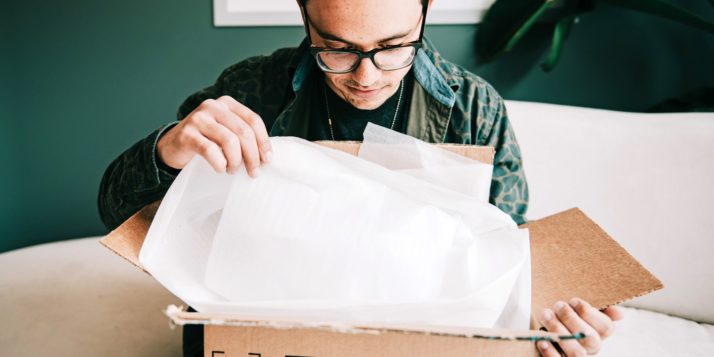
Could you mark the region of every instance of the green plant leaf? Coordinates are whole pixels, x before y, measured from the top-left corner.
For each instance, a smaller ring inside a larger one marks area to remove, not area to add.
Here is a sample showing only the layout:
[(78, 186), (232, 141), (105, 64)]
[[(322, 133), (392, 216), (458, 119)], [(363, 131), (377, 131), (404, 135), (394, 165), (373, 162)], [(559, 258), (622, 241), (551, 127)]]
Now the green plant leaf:
[(529, 17), (526, 21), (516, 32), (511, 38), (505, 46), (504, 51), (510, 51), (523, 37), (543, 14), (546, 9), (548, 8), (550, 1), (546, 1), (543, 5), (541, 5), (533, 15)]
[(704, 19), (689, 11), (668, 2), (660, 0), (599, 0), (609, 4), (643, 12), (673, 20), (714, 34), (714, 22)]
[(487, 12), (478, 27), (476, 38), (476, 54), (479, 62), (485, 63), (494, 59), (497, 55), (514, 46), (527, 32), (546, 8), (551, 0), (497, 0)]
[(541, 68), (546, 72), (550, 72), (555, 66), (557, 64), (562, 53), (563, 46), (565, 41), (568, 37), (574, 24), (577, 22), (577, 16), (570, 16), (560, 20), (556, 25), (553, 35), (553, 38), (549, 52), (545, 62), (541, 64)]

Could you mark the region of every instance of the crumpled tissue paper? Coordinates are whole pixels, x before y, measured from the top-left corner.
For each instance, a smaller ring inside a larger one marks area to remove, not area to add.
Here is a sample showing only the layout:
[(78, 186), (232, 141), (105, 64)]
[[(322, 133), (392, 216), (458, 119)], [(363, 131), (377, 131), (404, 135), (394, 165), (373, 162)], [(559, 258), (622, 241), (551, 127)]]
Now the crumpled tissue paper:
[(278, 320), (369, 325), (499, 327), (528, 329), (530, 310), (530, 250), (527, 230), (519, 229), (509, 216), (487, 202), (492, 167), (449, 152), (407, 136), (370, 124), (357, 157), (293, 137), (272, 137), (273, 161), (262, 168), (259, 178), (250, 178), (244, 170), (234, 175), (218, 174), (198, 155), (181, 171), (160, 205), (140, 253), (140, 262), (160, 283), (199, 312), (235, 314), (247, 319)]

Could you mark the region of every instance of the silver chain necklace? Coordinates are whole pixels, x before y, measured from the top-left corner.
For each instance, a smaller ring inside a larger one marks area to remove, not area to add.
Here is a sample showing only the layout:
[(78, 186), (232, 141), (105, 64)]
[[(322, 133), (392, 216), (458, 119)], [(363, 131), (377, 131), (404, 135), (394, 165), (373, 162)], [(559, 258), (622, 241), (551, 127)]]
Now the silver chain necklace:
[[(332, 120), (327, 97), (326, 90), (327, 85), (325, 84), (323, 87), (323, 92), (325, 100), (327, 115), (328, 124), (332, 141), (335, 141), (335, 138), (333, 129)], [(397, 104), (396, 108), (391, 125), (390, 129), (394, 131), (394, 128), (399, 111), (401, 103), (403, 92), (403, 84), (404, 80), (402, 79), (400, 82), (400, 90)]]

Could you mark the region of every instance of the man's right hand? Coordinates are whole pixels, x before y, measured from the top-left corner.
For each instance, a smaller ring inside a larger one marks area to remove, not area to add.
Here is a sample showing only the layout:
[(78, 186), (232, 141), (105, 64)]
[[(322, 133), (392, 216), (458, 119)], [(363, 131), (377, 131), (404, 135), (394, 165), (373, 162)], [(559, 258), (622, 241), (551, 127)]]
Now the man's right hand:
[(247, 107), (229, 96), (223, 96), (217, 99), (208, 99), (204, 101), (181, 121), (162, 136), (157, 145), (158, 157), (168, 166), (180, 170), (197, 154), (201, 155), (217, 172), (235, 173), (243, 162), (249, 175), (255, 178), (259, 173), (259, 166), (270, 161), (272, 153), (270, 141), (265, 125), (261, 118)]

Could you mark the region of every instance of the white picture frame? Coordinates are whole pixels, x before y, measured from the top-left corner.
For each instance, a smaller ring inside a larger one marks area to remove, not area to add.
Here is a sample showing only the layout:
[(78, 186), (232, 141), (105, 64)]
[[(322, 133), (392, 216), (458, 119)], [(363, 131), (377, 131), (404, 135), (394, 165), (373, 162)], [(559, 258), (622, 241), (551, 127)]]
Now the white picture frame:
[[(301, 26), (302, 22), (296, 0), (213, 0), (214, 25), (218, 27), (283, 26)], [(435, 0), (427, 18), (427, 24), (474, 24), (479, 23), (485, 13), (495, 0)]]

